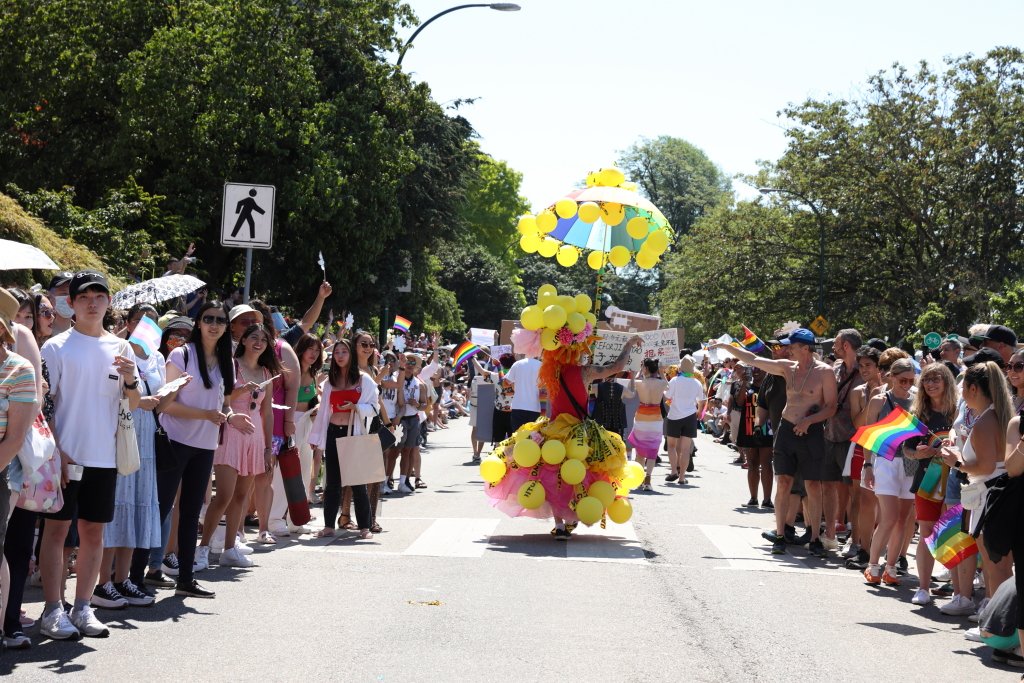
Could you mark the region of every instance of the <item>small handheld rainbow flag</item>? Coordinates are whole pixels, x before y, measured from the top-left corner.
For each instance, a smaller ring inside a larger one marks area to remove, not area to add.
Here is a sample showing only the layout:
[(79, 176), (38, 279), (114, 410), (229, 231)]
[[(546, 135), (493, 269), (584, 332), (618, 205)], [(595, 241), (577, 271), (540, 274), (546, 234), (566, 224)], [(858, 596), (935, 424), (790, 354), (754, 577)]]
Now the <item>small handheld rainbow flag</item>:
[(483, 348), (469, 341), (464, 341), (457, 347), (453, 353), (454, 363), (453, 367), (457, 369), (459, 366), (473, 356), (483, 351)]
[(756, 354), (760, 354), (766, 350), (766, 346), (764, 344), (749, 328), (742, 324), (743, 338), (740, 342), (744, 349)]
[(394, 323), (393, 328), (398, 330), (404, 333), (408, 334), (413, 322), (399, 315), (396, 315)]
[(957, 504), (946, 511), (935, 524), (933, 532), (926, 539), (926, 544), (933, 557), (948, 569), (952, 569), (966, 559), (974, 555), (979, 551), (975, 538), (963, 529), (964, 519), (962, 505)]
[(896, 405), (893, 411), (882, 420), (876, 423), (859, 428), (851, 440), (865, 449), (869, 450), (888, 460), (893, 460), (897, 454), (897, 450), (904, 441), (916, 436), (926, 436), (929, 432), (927, 426), (900, 406)]

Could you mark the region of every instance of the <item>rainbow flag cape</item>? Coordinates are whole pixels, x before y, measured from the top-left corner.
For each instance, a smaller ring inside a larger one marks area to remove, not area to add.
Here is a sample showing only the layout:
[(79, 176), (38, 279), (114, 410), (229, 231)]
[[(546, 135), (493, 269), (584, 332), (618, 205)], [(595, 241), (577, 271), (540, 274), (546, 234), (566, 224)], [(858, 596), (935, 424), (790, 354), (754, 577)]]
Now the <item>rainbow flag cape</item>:
[(759, 354), (765, 351), (766, 347), (762, 341), (747, 327), (742, 325), (743, 337), (740, 341), (741, 346), (752, 353)]
[(454, 362), (454, 368), (458, 368), (461, 364), (465, 362), (474, 355), (483, 351), (483, 348), (469, 341), (464, 341), (455, 349), (452, 355)]
[(879, 422), (859, 428), (851, 440), (865, 449), (869, 450), (888, 460), (893, 460), (897, 454), (897, 450), (904, 441), (916, 436), (926, 436), (929, 432), (927, 426), (900, 406), (896, 405), (892, 412)]
[(408, 334), (413, 322), (399, 315), (396, 315), (395, 320), (393, 324), (393, 328), (398, 330), (404, 333)]
[(927, 537), (926, 544), (933, 557), (947, 568), (951, 569), (978, 552), (978, 547), (974, 537), (963, 530), (964, 520), (963, 509), (961, 505), (957, 504), (945, 512), (936, 523), (932, 534)]

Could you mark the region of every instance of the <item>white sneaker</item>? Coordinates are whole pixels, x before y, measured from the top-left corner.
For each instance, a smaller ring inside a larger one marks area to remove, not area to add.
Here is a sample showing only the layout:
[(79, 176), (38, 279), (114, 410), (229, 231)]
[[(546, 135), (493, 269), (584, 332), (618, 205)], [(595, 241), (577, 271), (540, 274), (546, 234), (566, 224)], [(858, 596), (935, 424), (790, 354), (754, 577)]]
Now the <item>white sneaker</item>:
[(223, 553), (225, 537), (225, 527), (222, 526), (218, 526), (211, 537), (210, 546), (209, 546), (214, 553)]
[(980, 627), (974, 627), (969, 629), (964, 632), (964, 637), (968, 640), (974, 642), (983, 642), (980, 632)]
[(407, 482), (398, 485), (397, 491), (401, 493), (414, 493), (415, 489)]
[(252, 547), (241, 541), (237, 541), (233, 549), (244, 556), (250, 555), (254, 552)]
[(248, 568), (254, 566), (254, 563), (247, 557), (238, 552), (234, 547), (224, 552), (220, 558), (220, 566), (225, 567), (231, 567)]
[(931, 603), (931, 597), (927, 589), (922, 588), (918, 588), (910, 602), (915, 605), (925, 605)]
[(952, 616), (965, 616), (973, 614), (976, 610), (974, 601), (970, 598), (959, 595), (955, 595), (951, 601), (940, 607), (940, 611), (944, 614)]
[(986, 597), (978, 603), (976, 611), (968, 617), (968, 620), (973, 623), (979, 623), (981, 612), (986, 608), (990, 598)]
[(71, 623), (85, 636), (105, 638), (109, 636), (109, 629), (101, 622), (96, 618), (91, 607), (87, 606), (73, 610), (70, 616)]
[(277, 524), (271, 525), (268, 527), (271, 534), (277, 537), (289, 537), (291, 534), (287, 525), (284, 525), (283, 521)]
[(45, 636), (55, 640), (76, 640), (80, 638), (81, 634), (71, 621), (62, 607), (58, 607), (45, 614), (40, 617), (40, 633)]
[(860, 547), (856, 542), (851, 541), (848, 546), (842, 557), (847, 558), (851, 558), (856, 556), (860, 549)]
[(831, 538), (824, 536), (820, 539), (825, 549), (829, 551), (834, 551), (838, 550), (839, 546), (838, 540), (835, 537)]
[(288, 528), (292, 535), (300, 535), (312, 533), (312, 530), (308, 527), (304, 525), (300, 526), (294, 526), (289, 524)]
[(193, 565), (193, 571), (201, 571), (209, 568), (210, 546), (198, 546), (196, 550), (195, 559)]
[(949, 569), (942, 567), (942, 571), (938, 574), (933, 576), (936, 581), (940, 583), (944, 583), (951, 580), (951, 574)]

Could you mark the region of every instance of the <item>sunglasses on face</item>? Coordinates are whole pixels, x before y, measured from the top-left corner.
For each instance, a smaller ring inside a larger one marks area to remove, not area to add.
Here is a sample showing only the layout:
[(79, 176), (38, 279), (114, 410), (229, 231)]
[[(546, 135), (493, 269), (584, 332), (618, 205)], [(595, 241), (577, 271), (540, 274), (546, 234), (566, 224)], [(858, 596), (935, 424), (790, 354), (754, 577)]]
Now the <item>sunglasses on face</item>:
[[(944, 382), (941, 377), (934, 376), (933, 377), (929, 377), (922, 379), (922, 384), (943, 384)], [(1024, 363), (1021, 364), (1024, 366)]]
[(894, 382), (902, 386), (912, 386), (914, 382), (914, 378), (894, 378)]
[(1024, 372), (1024, 361), (1017, 361), (1019, 362), (1009, 363), (1006, 365), (1006, 369), (1008, 372), (1011, 371), (1018, 373)]
[(40, 309), (37, 314), (38, 316), (49, 319), (53, 319), (54, 315), (53, 311), (49, 309)]
[(372, 348), (372, 344), (368, 342), (363, 341), (358, 343), (359, 347), (364, 348)]
[(211, 315), (205, 315), (201, 317), (201, 322), (207, 325), (216, 325), (221, 326), (227, 324), (227, 319), (226, 317)]

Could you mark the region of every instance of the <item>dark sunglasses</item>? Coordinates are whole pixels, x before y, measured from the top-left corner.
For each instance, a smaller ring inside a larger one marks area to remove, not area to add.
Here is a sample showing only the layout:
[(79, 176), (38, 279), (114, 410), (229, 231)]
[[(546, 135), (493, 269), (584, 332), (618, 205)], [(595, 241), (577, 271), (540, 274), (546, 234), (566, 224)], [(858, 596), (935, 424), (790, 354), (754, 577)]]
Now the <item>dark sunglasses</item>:
[(912, 378), (895, 378), (894, 381), (901, 386), (912, 386), (915, 380)]
[(358, 344), (361, 348), (372, 348), (373, 345), (371, 343), (363, 341)]
[(1013, 363), (1007, 363), (1006, 367), (1006, 371), (1011, 371), (1019, 373), (1024, 371), (1024, 361), (1020, 361)]
[(260, 389), (258, 390), (254, 390), (251, 395), (252, 401), (249, 406), (250, 410), (255, 410), (257, 406), (256, 401), (259, 397), (260, 393), (264, 390)]
[(227, 321), (226, 317), (210, 315), (205, 315), (201, 317), (201, 322), (208, 325), (226, 325)]
[(44, 310), (39, 310), (37, 314), (38, 316), (50, 319), (54, 317), (53, 311), (49, 309), (42, 309)]

